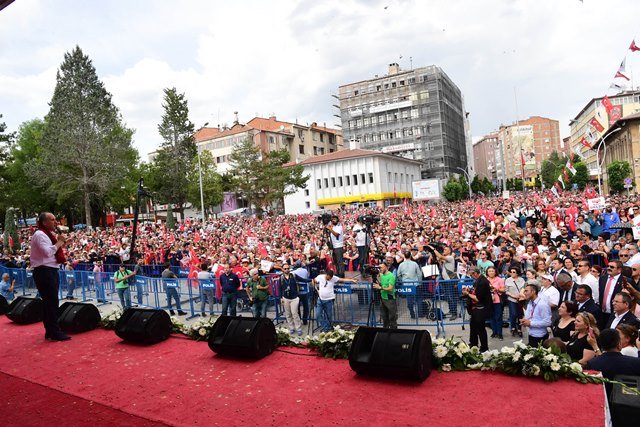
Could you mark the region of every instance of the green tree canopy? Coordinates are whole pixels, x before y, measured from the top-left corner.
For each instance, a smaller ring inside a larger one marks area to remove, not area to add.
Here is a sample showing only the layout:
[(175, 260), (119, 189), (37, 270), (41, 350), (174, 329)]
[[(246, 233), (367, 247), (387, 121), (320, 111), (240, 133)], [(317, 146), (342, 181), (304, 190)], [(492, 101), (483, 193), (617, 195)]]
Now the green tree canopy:
[(453, 178), (450, 178), (443, 188), (442, 195), (447, 201), (454, 201), (461, 200), (462, 196), (465, 191), (459, 182), (459, 181)]
[(80, 193), (82, 199), (86, 225), (93, 226), (92, 205), (105, 206), (104, 197), (112, 188), (121, 186), (122, 181), (137, 160), (137, 153), (131, 146), (133, 131), (125, 127), (109, 93), (99, 79), (91, 60), (77, 47), (65, 55), (56, 77), (56, 86), (52, 97), (43, 135), (41, 156), (27, 165), (27, 172), (33, 175), (39, 185), (60, 204)]
[(178, 212), (184, 220), (184, 205), (189, 199), (189, 175), (193, 168), (198, 166), (194, 163), (197, 153), (196, 145), (194, 141), (194, 125), (189, 119), (188, 101), (183, 93), (178, 93), (175, 87), (164, 89), (163, 107), (164, 111), (158, 129), (163, 141), (156, 157), (153, 162), (152, 171), (153, 178), (149, 181), (149, 187), (158, 193), (162, 201), (176, 204)]
[(628, 161), (614, 161), (608, 165), (607, 168), (608, 183), (610, 191), (619, 192), (624, 191), (624, 179), (631, 176), (631, 169)]
[(303, 165), (290, 165), (284, 167), (290, 160), (289, 152), (284, 148), (280, 150), (275, 150), (263, 155), (251, 138), (247, 138), (234, 149), (230, 157), (231, 168), (229, 172), (233, 177), (233, 181), (239, 194), (245, 198), (250, 206), (255, 205), (258, 216), (262, 215), (265, 208), (274, 204), (279, 205), (285, 195), (291, 194), (299, 188), (305, 188), (308, 177), (303, 175)]
[(584, 162), (580, 161), (573, 165), (576, 171), (576, 173), (571, 177), (570, 182), (572, 184), (576, 184), (580, 190), (584, 190), (585, 186), (589, 181), (589, 174), (587, 166)]
[[(16, 251), (20, 249), (20, 244), (19, 237), (17, 232), (14, 214), (14, 209), (10, 208), (7, 208), (5, 219), (4, 234), (3, 239), (4, 244), (3, 246), (5, 250), (9, 250), (10, 253), (14, 253)], [(12, 244), (11, 246), (10, 241)]]

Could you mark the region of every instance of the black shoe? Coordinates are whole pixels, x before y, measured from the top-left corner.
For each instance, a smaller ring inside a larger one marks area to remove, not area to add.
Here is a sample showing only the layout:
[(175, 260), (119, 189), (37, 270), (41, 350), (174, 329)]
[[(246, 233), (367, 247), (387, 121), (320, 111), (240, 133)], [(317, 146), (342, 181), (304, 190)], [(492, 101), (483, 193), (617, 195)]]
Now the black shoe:
[(307, 325), (309, 323), (307, 321), (303, 321), (303, 325)]
[(502, 335), (498, 335), (497, 337), (499, 340), (503, 340), (504, 339)]
[(170, 312), (171, 315), (175, 315), (175, 311), (171, 309)]
[(178, 310), (178, 315), (186, 315), (187, 313), (181, 310)]
[(453, 314), (451, 315), (449, 320), (456, 320), (458, 316), (456, 315), (458, 314)]
[(496, 338), (497, 336), (495, 333), (491, 335), (490, 338)]
[(53, 341), (67, 341), (71, 339), (71, 337), (61, 333), (62, 334), (53, 335), (48, 337), (47, 339)]

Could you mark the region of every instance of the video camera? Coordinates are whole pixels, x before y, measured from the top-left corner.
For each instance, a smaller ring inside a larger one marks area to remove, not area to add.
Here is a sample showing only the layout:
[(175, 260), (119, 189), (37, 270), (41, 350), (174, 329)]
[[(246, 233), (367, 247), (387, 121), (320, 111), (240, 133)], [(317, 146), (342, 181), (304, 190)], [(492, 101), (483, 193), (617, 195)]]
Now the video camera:
[(380, 216), (373, 215), (369, 214), (370, 215), (362, 215), (358, 216), (357, 221), (362, 223), (368, 226), (371, 226), (380, 222)]
[(330, 213), (323, 213), (323, 214), (318, 216), (317, 218), (322, 224), (326, 226), (327, 225), (331, 222), (332, 216), (332, 214)]

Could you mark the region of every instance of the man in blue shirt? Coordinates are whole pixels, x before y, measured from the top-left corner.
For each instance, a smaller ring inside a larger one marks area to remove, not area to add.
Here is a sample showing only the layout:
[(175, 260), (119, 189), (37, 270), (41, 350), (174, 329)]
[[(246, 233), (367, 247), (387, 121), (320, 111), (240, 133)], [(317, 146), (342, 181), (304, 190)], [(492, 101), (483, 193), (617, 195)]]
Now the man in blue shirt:
[(2, 274), (2, 280), (0, 283), (0, 295), (4, 297), (8, 302), (14, 300), (14, 295), (15, 279), (13, 280), (10, 279), (10, 275), (7, 273)]
[(227, 315), (236, 316), (236, 312), (237, 292), (241, 285), (239, 278), (236, 274), (231, 271), (229, 264), (223, 264), (224, 272), (220, 275), (219, 280), (222, 292), (222, 315)]
[(529, 346), (536, 347), (543, 342), (549, 337), (547, 328), (552, 325), (552, 316), (550, 307), (546, 300), (541, 298), (538, 293), (539, 291), (538, 286), (529, 282), (524, 289), (524, 294), (529, 303), (525, 312), (524, 318), (520, 321), (521, 325), (529, 327)]
[(619, 216), (617, 212), (612, 212), (612, 207), (608, 206), (603, 214), (603, 222), (604, 220), (603, 229), (603, 233), (610, 233), (614, 231), (610, 227), (620, 222)]

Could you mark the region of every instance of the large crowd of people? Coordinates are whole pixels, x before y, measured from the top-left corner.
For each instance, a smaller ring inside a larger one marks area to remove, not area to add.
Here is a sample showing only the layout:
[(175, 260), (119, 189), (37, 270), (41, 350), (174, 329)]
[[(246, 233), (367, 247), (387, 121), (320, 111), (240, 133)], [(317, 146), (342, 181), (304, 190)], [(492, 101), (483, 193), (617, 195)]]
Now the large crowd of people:
[[(343, 208), (332, 211), (330, 215), (224, 216), (203, 221), (188, 219), (179, 222), (174, 230), (168, 230), (164, 223), (146, 223), (139, 225), (136, 243), (137, 265), (131, 265), (131, 226), (73, 231), (65, 236), (66, 269), (95, 269), (116, 272), (120, 264), (128, 265), (118, 276), (119, 294), (123, 294), (131, 274), (151, 265), (166, 266), (161, 276), (170, 277), (170, 267), (187, 266), (198, 273), (212, 274), (221, 280), (217, 295), (202, 299), (203, 306), (218, 297), (227, 311), (234, 312), (239, 279), (250, 284), (242, 290), (252, 302), (254, 316), (265, 316), (267, 291), (261, 279), (264, 273), (284, 274), (282, 300), (292, 332), (300, 332), (301, 320), (308, 320), (309, 300), (297, 287), (301, 282), (321, 289), (319, 312), (336, 296), (323, 288), (358, 272), (366, 278), (367, 266), (382, 266), (374, 282), (382, 297), (382, 311), (386, 327), (397, 327), (397, 288), (406, 283), (427, 279), (434, 275), (447, 280), (469, 277), (478, 286), (458, 292), (444, 292), (449, 312), (445, 315), (450, 320), (457, 318), (461, 300), (465, 302), (471, 317), (471, 343), (479, 343), (482, 350), (488, 349), (485, 322), (490, 322), (492, 338), (502, 339), (504, 320), (510, 325), (505, 333), (521, 337), (525, 328), (532, 346), (554, 337), (562, 340), (572, 358), (585, 365), (597, 355), (599, 330), (618, 329), (624, 354), (636, 354), (640, 309), (640, 255), (633, 222), (640, 220), (640, 199), (634, 195), (614, 195), (607, 198), (603, 209), (590, 209), (587, 200), (594, 195), (581, 192), (527, 192), (504, 197), (488, 196), (460, 202), (406, 203), (390, 208)], [(32, 257), (29, 247), (34, 230), (21, 229), (21, 249), (13, 254), (4, 248), (2, 263), (9, 267), (28, 267)], [(417, 316), (415, 296), (405, 298), (411, 317)], [(330, 312), (321, 324), (325, 329), (331, 326)], [(298, 304), (303, 308), (301, 319), (296, 316)], [(503, 306), (508, 309), (508, 320), (503, 318)], [(9, 293), (9, 285), (2, 285), (3, 293)], [(131, 304), (123, 295), (123, 304)]]

